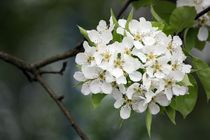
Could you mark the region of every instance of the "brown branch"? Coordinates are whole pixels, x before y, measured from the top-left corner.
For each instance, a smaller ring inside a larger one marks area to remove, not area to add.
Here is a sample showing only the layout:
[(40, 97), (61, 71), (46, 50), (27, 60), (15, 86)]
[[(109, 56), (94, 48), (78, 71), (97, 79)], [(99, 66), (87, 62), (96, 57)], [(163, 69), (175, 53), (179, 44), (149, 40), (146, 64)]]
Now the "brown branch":
[[(62, 102), (63, 96), (58, 97), (55, 93), (42, 78), (40, 74), (40, 73), (39, 69), (34, 68), (33, 65), (28, 64), (24, 61), (18, 58), (1, 51), (0, 52), (0, 59), (1, 59), (6, 62), (15, 66), (23, 72), (29, 80), (30, 81), (35, 81), (39, 83), (47, 92), (50, 96), (55, 102), (66, 117), (78, 135), (83, 140), (89, 140), (86, 134), (82, 131), (80, 127), (75, 121), (71, 115), (68, 110), (64, 105)], [(59, 71), (63, 72), (65, 69), (67, 63), (64, 63), (63, 66), (63, 68)], [(34, 78), (30, 78), (32, 77), (30, 75), (34, 76)]]
[(0, 59), (1, 59), (6, 62), (16, 66), (17, 67), (21, 69), (28, 70), (32, 69), (31, 68), (30, 64), (25, 63), (22, 59), (16, 57), (8, 54), (0, 50)]
[(37, 68), (38, 69), (45, 66), (58, 61), (64, 60), (66, 59), (74, 56), (78, 53), (83, 51), (84, 50), (82, 45), (83, 41), (79, 43), (74, 49), (70, 49), (70, 50), (65, 52), (61, 54), (58, 54), (54, 56), (48, 58), (37, 63), (33, 64), (32, 65), (33, 68)]
[(64, 98), (64, 96), (62, 95), (58, 97), (57, 100), (62, 101)]
[[(29, 64), (24, 61), (21, 59), (8, 54), (0, 50), (0, 59), (15, 66), (20, 69), (30, 82), (31, 81), (35, 81), (39, 83), (47, 92), (49, 95), (55, 102), (66, 117), (78, 135), (83, 140), (89, 140), (86, 134), (82, 131), (80, 127), (75, 121), (67, 109), (62, 102), (64, 96), (57, 96), (55, 93), (42, 78), (41, 75), (44, 74), (60, 74), (62, 75), (66, 68), (67, 63), (63, 63), (63, 66), (60, 71), (56, 72), (57, 71), (42, 71), (40, 70), (41, 68), (51, 64), (74, 56), (78, 53), (84, 51), (83, 45), (82, 44), (84, 40), (82, 40), (75, 48), (67, 51), (61, 54), (56, 55), (43, 60), (39, 62), (33, 64)], [(122, 8), (119, 13), (117, 17), (118, 18), (120, 17), (127, 8), (131, 2), (136, 1), (134, 0), (128, 0)]]
[[(30, 81), (34, 80), (40, 84), (47, 92), (49, 95), (55, 102), (66, 117), (76, 132), (80, 137), (83, 140), (88, 140), (88, 138), (84, 132), (82, 131), (80, 127), (75, 121), (67, 109), (62, 102), (63, 96), (58, 97), (55, 93), (42, 78), (40, 74), (50, 73), (57, 74), (61, 74), (65, 71), (66, 67), (66, 64), (64, 63), (62, 68), (59, 72), (45, 71), (40, 72), (40, 68), (51, 64), (55, 62), (61, 61), (74, 56), (78, 53), (83, 51), (83, 48), (82, 43), (84, 40), (75, 47), (75, 48), (65, 52), (61, 54), (56, 55), (43, 60), (37, 63), (31, 64), (26, 63), (26, 62), (21, 59), (8, 54), (2, 51), (0, 51), (0, 59), (15, 66), (21, 70), (29, 80)], [(125, 4), (120, 10), (117, 16), (117, 19), (119, 19), (131, 3), (137, 0), (128, 0)], [(199, 13), (198, 13), (195, 19), (196, 20), (203, 15), (209, 11), (210, 11), (210, 7), (207, 8)], [(34, 76), (33, 78), (30, 76)]]
[(69, 112), (64, 105), (60, 99), (61, 98), (57, 96), (54, 92), (47, 84), (38, 73), (36, 76), (37, 81), (40, 83), (40, 84), (47, 92), (49, 95), (56, 103), (66, 117), (71, 124), (74, 129), (81, 138), (83, 140), (89, 140), (89, 139), (86, 135), (81, 129), (75, 122), (75, 121)]
[(196, 15), (195, 20), (199, 19), (199, 18), (205, 14), (210, 11), (210, 6), (208, 7)]
[(67, 61), (65, 62), (63, 62), (62, 68), (58, 71), (52, 71), (42, 70), (41, 72), (41, 69), (39, 74), (41, 75), (46, 74), (58, 74), (63, 75), (67, 67)]
[(116, 18), (119, 19), (128, 7), (132, 2), (136, 1), (138, 0), (127, 0), (127, 1), (124, 5), (120, 10)]
[[(67, 51), (61, 54), (56, 55), (48, 58), (32, 65), (34, 67), (32, 68), (37, 68), (37, 69), (41, 68), (45, 66), (53, 63), (56, 62), (67, 59), (71, 57), (77, 56), (75, 55), (78, 53), (84, 51), (83, 45), (83, 41), (85, 40), (83, 40), (79, 43), (78, 44), (75, 48)], [(128, 0), (124, 5), (119, 12), (117, 16), (117, 19), (120, 18), (120, 17), (132, 2), (137, 1), (135, 0)]]

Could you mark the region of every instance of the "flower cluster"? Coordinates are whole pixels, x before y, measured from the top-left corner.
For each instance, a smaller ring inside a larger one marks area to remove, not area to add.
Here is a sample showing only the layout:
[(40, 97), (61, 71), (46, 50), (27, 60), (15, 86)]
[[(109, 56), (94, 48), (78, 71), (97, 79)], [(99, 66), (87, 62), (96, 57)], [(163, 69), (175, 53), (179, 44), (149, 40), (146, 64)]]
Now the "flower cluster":
[[(199, 18), (195, 26), (199, 27), (199, 31), (197, 36), (200, 41), (207, 41), (209, 35), (210, 19), (210, 14), (209, 12), (205, 14)], [(188, 6), (196, 7), (195, 8), (197, 13), (199, 13), (205, 9), (210, 6), (210, 0), (177, 0), (177, 7)]]
[(99, 23), (96, 30), (86, 30), (88, 43), (86, 40), (83, 44), (84, 48), (84, 52), (77, 54), (75, 61), (80, 67), (79, 71), (75, 72), (74, 77), (76, 80), (82, 82), (81, 92), (85, 95), (94, 94), (106, 94), (113, 97), (115, 100), (114, 107), (120, 109), (120, 115), (123, 120), (129, 118), (132, 110), (136, 112), (141, 113), (147, 110), (152, 114), (156, 114), (160, 111), (160, 107), (168, 106), (174, 97), (184, 95), (188, 93), (188, 87), (180, 84), (188, 72), (190, 74), (191, 66), (183, 63), (186, 58), (181, 48), (182, 42), (178, 36), (168, 36), (157, 28), (152, 26), (151, 22), (147, 21), (142, 17), (138, 20), (133, 19), (131, 20), (119, 19), (117, 22), (112, 16), (108, 25), (103, 19)]

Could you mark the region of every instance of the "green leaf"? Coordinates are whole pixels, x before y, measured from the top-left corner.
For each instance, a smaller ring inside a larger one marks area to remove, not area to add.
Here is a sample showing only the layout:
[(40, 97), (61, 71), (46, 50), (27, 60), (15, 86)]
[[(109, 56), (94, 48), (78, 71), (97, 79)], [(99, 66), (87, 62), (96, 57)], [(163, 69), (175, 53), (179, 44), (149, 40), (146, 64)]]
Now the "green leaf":
[(186, 86), (193, 86), (193, 85), (190, 81), (188, 76), (187, 73), (184, 77), (184, 78), (180, 83), (181, 85)]
[(170, 26), (173, 28), (174, 32), (174, 33), (178, 33), (182, 31), (183, 29), (187, 28), (192, 27), (194, 23), (194, 19), (196, 16), (196, 11), (194, 7), (189, 7), (185, 6), (183, 7), (179, 7), (174, 10), (171, 15), (169, 21)]
[(209, 34), (207, 41), (210, 41), (210, 36)]
[[(163, 0), (165, 1), (161, 1), (155, 2), (156, 3), (152, 6), (151, 11), (153, 16), (155, 16), (153, 15), (155, 12), (156, 17), (157, 15), (161, 21), (166, 22), (164, 23), (169, 23), (169, 19), (171, 14), (176, 7), (175, 3), (169, 2), (171, 1), (167, 1)], [(156, 20), (158, 21), (160, 20), (158, 20)]]
[(136, 1), (132, 3), (134, 8), (137, 9), (142, 7), (146, 7), (151, 5), (155, 0), (139, 0), (137, 1)]
[(115, 29), (113, 32), (113, 42), (117, 41), (120, 42), (123, 40), (123, 36), (117, 33)]
[(152, 5), (151, 4), (151, 8), (149, 9), (151, 9), (151, 13), (155, 20), (159, 22), (164, 22), (162, 18), (157, 14)]
[(185, 50), (189, 52), (193, 49), (191, 48), (194, 48), (196, 43), (197, 37), (197, 35), (198, 31), (194, 28), (188, 28), (190, 29), (186, 29), (184, 33), (184, 42)]
[(164, 33), (168, 35), (174, 34), (174, 30), (172, 26), (165, 24), (165, 26), (163, 30)]
[(165, 24), (161, 22), (157, 22), (153, 21), (154, 22), (151, 22), (153, 27), (157, 27), (159, 30), (163, 30), (165, 26)]
[(195, 47), (195, 48), (199, 50), (203, 50), (203, 49), (205, 46), (206, 42), (204, 41), (200, 41), (197, 36), (198, 32), (198, 28), (189, 28), (191, 29), (186, 29), (184, 33), (184, 43), (186, 51), (189, 51), (187, 52), (191, 51), (191, 49)]
[(146, 115), (146, 126), (149, 137), (151, 137), (151, 132), (152, 118), (152, 114), (148, 111), (150, 110), (147, 110)]
[(169, 118), (174, 125), (176, 125), (176, 121), (175, 120), (176, 116), (176, 112), (175, 109), (171, 108), (173, 107), (168, 106), (167, 108), (166, 106), (166, 113)]
[(133, 7), (129, 14), (127, 20), (125, 28), (128, 30), (129, 30), (129, 26), (128, 28), (129, 24), (129, 23), (133, 18)]
[(89, 39), (87, 31), (83, 28), (79, 26), (78, 27), (79, 29), (81, 34), (87, 39)]
[(197, 88), (197, 84), (193, 76), (191, 75), (189, 76), (190, 82), (194, 85), (189, 87), (189, 94), (183, 95), (185, 96), (180, 96), (174, 97), (176, 98), (172, 101), (170, 106), (174, 109), (178, 111), (182, 114), (185, 119), (187, 115), (192, 112), (193, 109), (197, 101), (197, 94), (198, 90)]
[(202, 51), (204, 49), (206, 42), (205, 41), (201, 41), (197, 39), (196, 38), (195, 46), (197, 49)]
[(115, 24), (115, 28), (117, 24), (118, 26), (118, 22), (115, 15), (114, 14), (113, 10), (112, 9), (110, 10), (112, 19), (114, 24)]
[(92, 103), (95, 109), (96, 108), (97, 108), (103, 99), (106, 95), (106, 94), (99, 93), (97, 94), (92, 94)]
[(88, 42), (89, 44), (90, 42), (90, 45), (94, 46), (94, 44), (89, 38), (87, 31), (83, 28), (79, 26), (78, 27), (80, 31), (80, 32)]
[(192, 59), (192, 64), (194, 69), (198, 69), (200, 70), (196, 71), (197, 74), (199, 79), (201, 82), (205, 92), (207, 96), (207, 99), (210, 99), (210, 69), (207, 63), (206, 63), (198, 58), (194, 57)]

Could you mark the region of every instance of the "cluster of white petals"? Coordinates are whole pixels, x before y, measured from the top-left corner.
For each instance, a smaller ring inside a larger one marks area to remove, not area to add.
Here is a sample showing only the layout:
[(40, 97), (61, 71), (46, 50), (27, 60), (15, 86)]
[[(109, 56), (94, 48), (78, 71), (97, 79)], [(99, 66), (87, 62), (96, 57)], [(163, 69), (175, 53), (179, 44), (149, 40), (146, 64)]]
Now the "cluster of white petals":
[[(119, 18), (118, 23), (114, 24), (111, 16), (109, 25), (103, 19), (99, 23), (96, 30), (88, 30), (87, 32), (90, 42), (84, 41), (83, 44), (85, 51), (77, 54), (76, 58), (76, 62), (80, 67), (79, 71), (75, 72), (74, 77), (76, 80), (82, 82), (81, 92), (85, 95), (94, 94), (106, 94), (113, 97), (115, 100), (114, 107), (120, 110), (120, 115), (123, 120), (129, 118), (132, 110), (136, 112), (141, 113), (147, 110), (151, 112), (151, 114), (156, 114), (160, 111), (160, 107), (164, 107), (169, 105), (172, 99), (176, 96), (181, 96), (188, 93), (188, 87), (182, 85), (179, 83), (183, 80), (187, 73), (190, 73), (191, 67), (183, 62), (186, 58), (181, 48), (182, 42), (178, 36), (168, 36), (157, 28), (152, 26), (151, 22), (145, 20), (145, 18), (141, 18), (138, 20), (133, 19), (129, 21)], [(115, 41), (114, 37), (117, 33), (121, 40)]]
[[(205, 41), (207, 40), (209, 35), (210, 19), (210, 12), (209, 12), (205, 14), (199, 18), (196, 24), (196, 26), (198, 26), (199, 27), (198, 38), (200, 41)], [(177, 0), (177, 7), (188, 6), (196, 7), (195, 8), (197, 13), (199, 13), (205, 9), (210, 6), (210, 0)]]

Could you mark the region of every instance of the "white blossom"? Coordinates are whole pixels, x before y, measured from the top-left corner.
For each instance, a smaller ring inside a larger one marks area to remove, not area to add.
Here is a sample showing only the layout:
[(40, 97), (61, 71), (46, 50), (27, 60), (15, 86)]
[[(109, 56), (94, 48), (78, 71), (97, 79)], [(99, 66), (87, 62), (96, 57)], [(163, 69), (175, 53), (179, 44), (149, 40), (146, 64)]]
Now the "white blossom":
[(112, 35), (112, 31), (114, 27), (111, 22), (111, 19), (110, 21), (111, 25), (109, 27), (106, 22), (107, 21), (101, 20), (98, 25), (97, 28), (97, 30), (92, 30), (88, 31), (88, 36), (93, 43), (96, 43), (94, 44), (98, 47), (100, 47), (107, 44), (111, 41), (113, 37)]
[(177, 96), (184, 95), (188, 93), (188, 87), (182, 86), (178, 84), (176, 78), (177, 80), (176, 75), (170, 74), (168, 76), (161, 81), (159, 81), (159, 82), (161, 89), (165, 90), (164, 91), (164, 94), (167, 96), (168, 100), (171, 100), (173, 96)]
[[(157, 114), (160, 110), (160, 107), (168, 106), (173, 98), (177, 96), (182, 96), (188, 93), (188, 87), (180, 84), (184, 78), (191, 70), (191, 66), (184, 63), (186, 57), (181, 49), (182, 41), (178, 36), (168, 36), (163, 32), (152, 26), (151, 22), (145, 20), (145, 18), (141, 18), (137, 20), (132, 19), (129, 23), (126, 19), (119, 19), (117, 25), (115, 25), (111, 16), (109, 26), (105, 21), (101, 20), (98, 25), (96, 30), (87, 30), (90, 42), (85, 41), (83, 45), (84, 47), (84, 52), (78, 53), (75, 60), (79, 66), (79, 70), (74, 73), (74, 78), (82, 84), (81, 92), (85, 95), (104, 93), (108, 96), (112, 96), (115, 100), (114, 105), (115, 108), (120, 109), (120, 117), (123, 119), (127, 119), (130, 117), (132, 110), (138, 113), (141, 113), (148, 109), (153, 115)], [(113, 39), (114, 32), (118, 34), (122, 38), (117, 41)]]
[[(196, 24), (194, 25), (198, 27), (199, 27), (199, 31), (197, 36), (200, 41), (207, 41), (209, 35), (210, 19), (210, 14), (208, 13), (205, 14), (199, 18)], [(205, 9), (210, 6), (210, 0), (177, 0), (177, 7), (186, 6), (196, 7), (195, 8), (197, 13), (199, 13)]]
[(140, 112), (144, 112), (148, 107), (150, 112), (150, 113), (154, 115), (158, 113), (160, 110), (160, 106), (159, 108), (160, 104), (162, 106), (168, 106), (170, 104), (170, 100), (168, 100), (164, 94), (160, 93), (155, 93), (151, 91), (150, 92), (146, 92), (144, 96), (142, 96), (142, 101), (139, 102), (138, 108)]
[(85, 50), (85, 52), (78, 53), (76, 56), (76, 59), (75, 60), (78, 65), (89, 65), (94, 66), (95, 64), (95, 58), (93, 56), (96, 51), (96, 48), (92, 47), (87, 44), (89, 43), (85, 41), (83, 44), (83, 46)]
[(112, 94), (113, 94), (114, 99), (116, 100), (114, 104), (114, 107), (118, 109), (118, 108), (122, 108), (120, 110), (120, 115), (122, 119), (128, 119), (130, 116), (131, 112), (132, 100), (128, 99), (126, 95), (126, 90), (124, 86), (123, 85), (119, 85), (119, 90), (117, 89), (114, 90)]

